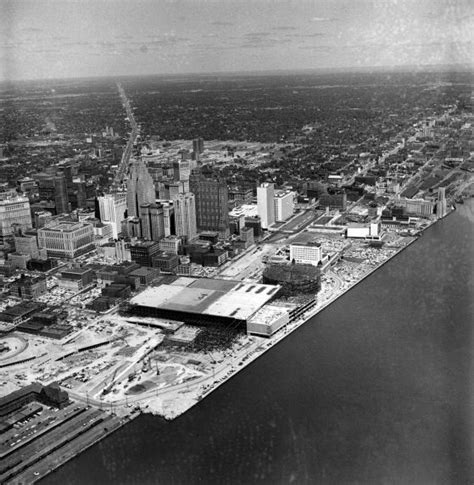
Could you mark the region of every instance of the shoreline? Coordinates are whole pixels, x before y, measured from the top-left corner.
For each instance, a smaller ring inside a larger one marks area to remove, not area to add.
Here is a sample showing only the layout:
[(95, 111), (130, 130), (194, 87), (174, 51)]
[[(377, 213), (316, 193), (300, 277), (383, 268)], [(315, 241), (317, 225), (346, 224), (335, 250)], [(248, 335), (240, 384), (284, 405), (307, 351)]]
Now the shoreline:
[[(228, 362), (220, 371), (216, 372), (214, 379), (207, 389), (199, 392), (199, 388), (188, 392), (195, 395), (189, 398), (194, 402), (189, 402), (181, 409), (169, 410), (165, 410), (161, 413), (153, 410), (145, 409), (141, 409), (141, 413), (146, 414), (152, 414), (163, 418), (170, 421), (182, 415), (234, 376), (241, 370), (248, 366), (267, 351), (272, 348), (280, 342), (287, 336), (308, 322), (319, 313), (325, 309), (387, 263), (392, 260), (399, 254), (420, 238), (426, 230), (436, 224), (441, 219), (437, 219), (432, 221), (415, 236), (414, 236), (402, 246), (396, 249), (394, 253), (386, 259), (373, 267), (357, 279), (322, 303), (316, 305), (298, 318), (276, 332), (273, 336), (261, 341), (251, 349), (243, 361), (241, 360), (236, 364), (232, 361)], [(133, 402), (137, 402), (148, 399), (152, 399), (152, 397), (138, 397)], [(449, 216), (455, 209), (449, 211), (445, 217)]]
[[(49, 474), (94, 445), (111, 435), (143, 414), (149, 414), (163, 419), (167, 421), (172, 421), (185, 413), (220, 387), (229, 380), (251, 364), (266, 352), (277, 345), (289, 335), (294, 332), (351, 290), (418, 240), (426, 230), (436, 224), (440, 219), (433, 221), (419, 233), (402, 246), (396, 249), (394, 253), (386, 259), (373, 267), (359, 278), (320, 304), (309, 310), (297, 319), (288, 324), (267, 340), (260, 340), (259, 344), (248, 353), (246, 358), (237, 365), (227, 362), (227, 367), (223, 366), (224, 376), (214, 380), (205, 391), (199, 391), (200, 387), (190, 392), (194, 394), (192, 402), (188, 401), (186, 406), (174, 412), (166, 411), (161, 413), (139, 407), (130, 412), (122, 414), (120, 423), (88, 442), (84, 448), (67, 454), (64, 461), (55, 461), (48, 466), (48, 470), (33, 479), (34, 483)], [(129, 399), (129, 402), (136, 402), (153, 398), (137, 396), (137, 399)], [(449, 216), (456, 209), (452, 209), (445, 217)]]

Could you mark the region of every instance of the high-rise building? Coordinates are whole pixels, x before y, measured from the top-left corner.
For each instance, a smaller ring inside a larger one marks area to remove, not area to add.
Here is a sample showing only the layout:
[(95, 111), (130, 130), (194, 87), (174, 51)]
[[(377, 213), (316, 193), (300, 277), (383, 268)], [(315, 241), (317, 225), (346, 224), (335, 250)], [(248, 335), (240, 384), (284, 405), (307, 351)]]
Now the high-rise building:
[(196, 214), (195, 197), (191, 192), (185, 195), (181, 194), (174, 201), (173, 200), (176, 226), (176, 235), (184, 238), (188, 241), (196, 238), (197, 234)]
[(185, 159), (183, 160), (178, 160), (173, 162), (174, 180), (177, 181), (185, 181), (189, 180), (192, 170), (197, 167), (197, 161), (190, 159)]
[(45, 173), (41, 173), (34, 176), (38, 184), (38, 191), (40, 200), (53, 201), (54, 203), (56, 214), (69, 213), (70, 209), (67, 188), (67, 182), (64, 175), (57, 175)]
[(275, 220), (278, 222), (283, 222), (289, 219), (293, 215), (294, 211), (294, 193), (291, 191), (284, 191), (280, 190), (275, 192), (274, 205)]
[(166, 203), (163, 203), (163, 211), (164, 229), (164, 233), (165, 237), (177, 234), (176, 233), (175, 213), (173, 204), (170, 202)]
[(164, 237), (164, 213), (162, 204), (158, 203), (159, 204), (142, 204), (140, 207), (140, 213), (141, 233), (143, 238), (147, 240), (159, 241), (160, 239)]
[(140, 209), (140, 204), (150, 203), (154, 203), (156, 198), (153, 180), (143, 160), (141, 158), (134, 161), (130, 170), (127, 186), (127, 199), (128, 217), (139, 217)]
[(38, 230), (38, 244), (40, 248), (45, 248), (47, 252), (48, 257), (63, 258), (74, 258), (82, 255), (94, 249), (93, 241), (94, 237), (93, 225), (89, 223), (71, 221), (57, 220), (51, 222), (46, 226)]
[(14, 224), (17, 229), (27, 229), (32, 227), (32, 223), (29, 200), (25, 197), (21, 196), (14, 190), (10, 190), (0, 193), (0, 241), (3, 241), (4, 239), (13, 235), (13, 230)]
[(117, 239), (121, 229), (121, 223), (125, 218), (125, 214), (127, 207), (127, 194), (124, 192), (115, 192), (117, 193), (107, 194), (98, 197), (99, 210), (101, 222), (110, 224), (112, 227), (112, 238)]
[(258, 214), (261, 219), (261, 226), (263, 229), (267, 229), (275, 223), (274, 189), (274, 183), (262, 183), (257, 189), (257, 200)]
[(438, 218), (442, 218), (446, 216), (447, 214), (447, 206), (446, 195), (446, 191), (445, 187), (439, 187), (438, 192), (438, 199), (436, 207), (437, 215)]
[(204, 149), (204, 140), (200, 137), (193, 140), (193, 157), (196, 161), (200, 159), (200, 154), (203, 153)]
[(228, 237), (229, 233), (228, 189), (225, 180), (218, 178), (207, 178), (199, 173), (192, 173), (190, 180), (190, 191), (195, 194), (197, 227), (201, 231), (216, 231), (223, 237)]

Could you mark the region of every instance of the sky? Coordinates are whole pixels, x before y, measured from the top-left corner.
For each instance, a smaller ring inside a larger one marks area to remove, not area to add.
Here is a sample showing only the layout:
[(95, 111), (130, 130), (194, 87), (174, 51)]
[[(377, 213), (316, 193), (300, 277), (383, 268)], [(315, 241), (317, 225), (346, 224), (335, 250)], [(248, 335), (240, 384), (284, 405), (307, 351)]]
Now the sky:
[(473, 65), (474, 1), (470, 0), (125, 0), (0, 0), (0, 80), (87, 77), (123, 75), (166, 74), (345, 68), (360, 68), (454, 64)]

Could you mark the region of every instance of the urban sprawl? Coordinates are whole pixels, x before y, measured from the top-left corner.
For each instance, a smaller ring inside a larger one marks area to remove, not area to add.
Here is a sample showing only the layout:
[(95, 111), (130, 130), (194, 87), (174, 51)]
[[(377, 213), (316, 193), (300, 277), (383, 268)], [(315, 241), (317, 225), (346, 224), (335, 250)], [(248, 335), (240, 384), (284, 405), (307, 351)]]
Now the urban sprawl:
[[(160, 114), (147, 120), (145, 95), (124, 83), (74, 88), (86, 94), (75, 98), (66, 86), (0, 93), (4, 111), (9, 113), (0, 152), (0, 412), (0, 482), (36, 480), (143, 411), (174, 419), (422, 235), (424, 230), (473, 194), (473, 135), (472, 97), (452, 98), (435, 109), (407, 105), (405, 120), (396, 110), (361, 122), (359, 107), (350, 116), (355, 129), (337, 120), (325, 127), (318, 118), (300, 125), (284, 134), (283, 118), (275, 114), (277, 139), (270, 141), (263, 125), (244, 124), (249, 131), (236, 130), (205, 109), (190, 114), (194, 128), (180, 126), (179, 116), (189, 116), (177, 109), (175, 125), (163, 119), (176, 102), (151, 108)], [(435, 84), (428, 89), (440, 90), (448, 84)], [(41, 109), (33, 108), (42, 99)]]

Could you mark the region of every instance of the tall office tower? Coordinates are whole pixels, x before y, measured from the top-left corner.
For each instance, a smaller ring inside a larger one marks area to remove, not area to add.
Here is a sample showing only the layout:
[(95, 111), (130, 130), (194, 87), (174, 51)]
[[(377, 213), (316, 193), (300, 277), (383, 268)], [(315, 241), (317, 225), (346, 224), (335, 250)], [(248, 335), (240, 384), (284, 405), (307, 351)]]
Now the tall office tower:
[(275, 220), (279, 222), (285, 221), (293, 215), (294, 211), (294, 192), (290, 191), (279, 190), (275, 192), (274, 204), (275, 208)]
[(186, 194), (180, 194), (174, 201), (173, 200), (176, 226), (176, 236), (185, 237), (187, 241), (194, 239), (197, 235), (196, 214), (195, 195), (191, 193)]
[(440, 187), (438, 190), (437, 212), (437, 218), (442, 218), (446, 216), (447, 214), (447, 208), (446, 193), (445, 195), (446, 190), (445, 187)]
[(201, 231), (217, 231), (223, 237), (229, 237), (229, 220), (228, 197), (228, 189), (225, 180), (220, 178), (205, 178), (202, 174), (193, 172), (190, 179), (190, 191), (195, 194), (196, 204), (197, 229)]
[(176, 233), (176, 229), (175, 214), (174, 207), (172, 203), (166, 203), (166, 201), (163, 205), (164, 230), (165, 237), (177, 234)]
[(200, 154), (203, 153), (204, 149), (204, 140), (200, 137), (193, 140), (193, 157), (196, 161), (200, 159)]
[(144, 239), (158, 241), (164, 237), (164, 216), (163, 205), (158, 203), (159, 204), (141, 204), (140, 208), (140, 212), (141, 234)]
[(101, 222), (111, 224), (112, 228), (112, 235), (114, 239), (118, 239), (118, 235), (121, 231), (121, 223), (125, 218), (125, 214), (127, 207), (127, 194), (124, 192), (115, 192), (117, 193), (107, 194), (98, 197), (99, 210)]
[(190, 159), (186, 159), (182, 160), (178, 160), (173, 162), (174, 179), (176, 181), (189, 181), (192, 170), (197, 167), (197, 161)]
[(127, 184), (127, 199), (128, 217), (138, 217), (140, 212), (140, 205), (146, 203), (154, 203), (156, 198), (153, 180), (143, 160), (141, 158), (133, 162)]
[(14, 232), (13, 230), (14, 224), (17, 229), (27, 229), (32, 227), (32, 222), (29, 201), (27, 197), (20, 196), (15, 190), (8, 190), (0, 193), (0, 242), (3, 242), (7, 238), (12, 236)]
[(62, 175), (53, 175), (45, 173), (36, 174), (35, 178), (38, 183), (38, 190), (40, 199), (54, 201), (56, 214), (68, 213), (70, 212), (66, 178)]
[(261, 227), (264, 229), (268, 229), (271, 225), (275, 223), (274, 191), (274, 183), (262, 183), (257, 189), (257, 202), (258, 214), (261, 219)]

